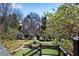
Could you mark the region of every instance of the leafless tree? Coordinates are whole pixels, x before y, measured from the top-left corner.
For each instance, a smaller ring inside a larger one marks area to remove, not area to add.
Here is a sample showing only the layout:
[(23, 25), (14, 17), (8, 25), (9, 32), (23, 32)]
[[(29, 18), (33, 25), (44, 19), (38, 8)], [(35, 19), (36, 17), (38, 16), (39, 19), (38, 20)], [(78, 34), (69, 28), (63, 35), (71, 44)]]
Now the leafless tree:
[(6, 29), (7, 20), (8, 16), (11, 12), (11, 3), (1, 3), (0, 6), (0, 13), (1, 19), (0, 20), (3, 22), (1, 23), (5, 25), (4, 28)]

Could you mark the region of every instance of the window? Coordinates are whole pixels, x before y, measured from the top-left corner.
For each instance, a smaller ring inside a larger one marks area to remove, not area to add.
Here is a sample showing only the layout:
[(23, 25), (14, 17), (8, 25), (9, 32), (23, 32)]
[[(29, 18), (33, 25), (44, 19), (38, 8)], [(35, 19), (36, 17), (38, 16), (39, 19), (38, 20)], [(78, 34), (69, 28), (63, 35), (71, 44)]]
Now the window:
[(25, 29), (28, 29), (28, 26), (25, 26)]

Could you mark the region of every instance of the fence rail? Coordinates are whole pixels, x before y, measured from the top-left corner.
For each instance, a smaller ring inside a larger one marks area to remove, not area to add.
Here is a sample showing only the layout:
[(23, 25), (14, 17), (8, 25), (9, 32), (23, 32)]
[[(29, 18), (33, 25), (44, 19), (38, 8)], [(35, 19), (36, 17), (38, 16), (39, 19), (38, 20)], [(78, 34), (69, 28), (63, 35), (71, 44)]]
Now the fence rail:
[[(41, 56), (43, 54), (41, 53), (43, 51), (41, 50), (41, 44), (38, 46), (29, 51), (27, 53), (23, 54), (23, 56), (27, 55), (29, 53), (33, 51), (36, 50), (35, 52), (32, 53), (30, 56), (32, 56), (35, 55), (36, 53), (38, 53), (37, 55)], [(38, 52), (39, 52), (39, 53)]]
[[(29, 53), (33, 51), (34, 51), (30, 56), (34, 56), (35, 54), (40, 56), (44, 55), (42, 53), (42, 49), (43, 47), (40, 43), (40, 45), (36, 47), (24, 54), (22, 55), (25, 56)], [(54, 47), (54, 50), (55, 48), (58, 52), (58, 56), (61, 56), (61, 51), (62, 53), (62, 55), (65, 56), (70, 56), (70, 54), (66, 51), (59, 45), (55, 46), (51, 46), (50, 46), (52, 50), (53, 48)], [(35, 51), (35, 50), (36, 50), (37, 51)], [(56, 56), (57, 56), (57, 55), (56, 54)]]
[(64, 49), (59, 45), (58, 46), (58, 56), (62, 55), (61, 54), (61, 52), (63, 52), (63, 56), (70, 56), (70, 54)]

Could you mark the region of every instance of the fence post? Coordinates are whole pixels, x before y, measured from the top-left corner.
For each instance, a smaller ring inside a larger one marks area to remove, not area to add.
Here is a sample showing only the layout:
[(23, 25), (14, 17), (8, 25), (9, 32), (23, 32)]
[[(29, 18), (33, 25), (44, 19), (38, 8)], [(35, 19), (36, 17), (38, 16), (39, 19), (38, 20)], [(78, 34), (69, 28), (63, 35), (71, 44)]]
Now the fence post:
[(64, 56), (68, 56), (69, 55), (66, 51), (66, 53), (64, 53)]
[(67, 51), (65, 54), (64, 52), (64, 56), (68, 56), (69, 55)]
[(41, 43), (39, 47), (39, 53), (40, 51), (39, 56), (43, 55), (42, 54)]
[(63, 56), (66, 56), (66, 53), (64, 53)]
[(60, 45), (57, 46), (58, 50), (58, 56), (60, 56), (60, 48), (59, 47)]

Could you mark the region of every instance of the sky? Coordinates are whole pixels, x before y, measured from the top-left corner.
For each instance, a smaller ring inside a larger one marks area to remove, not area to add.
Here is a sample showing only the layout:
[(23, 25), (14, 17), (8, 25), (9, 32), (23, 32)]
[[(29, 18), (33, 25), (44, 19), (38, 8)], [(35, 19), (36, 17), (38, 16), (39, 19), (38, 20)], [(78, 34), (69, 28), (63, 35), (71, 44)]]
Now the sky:
[(56, 12), (52, 10), (55, 9), (56, 11), (61, 4), (62, 6), (62, 3), (19, 3), (11, 5), (14, 7), (12, 8), (16, 8), (20, 10), (23, 15), (23, 17), (27, 16), (30, 12), (33, 12), (39, 14), (39, 16), (41, 16), (45, 13), (43, 12), (49, 12), (53, 13)]

